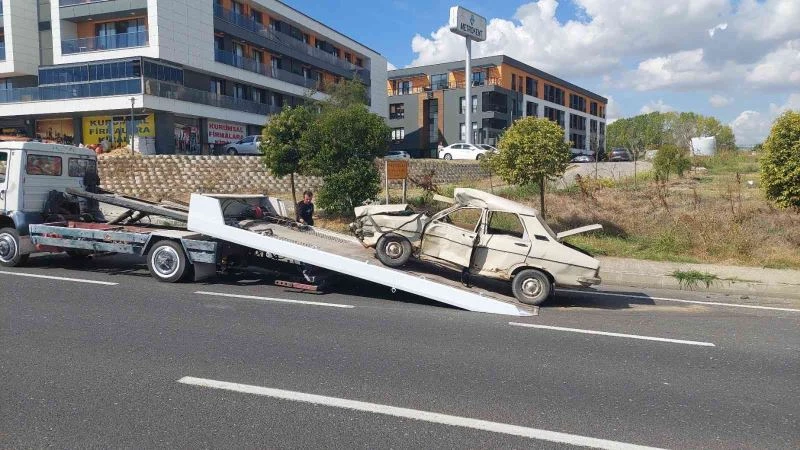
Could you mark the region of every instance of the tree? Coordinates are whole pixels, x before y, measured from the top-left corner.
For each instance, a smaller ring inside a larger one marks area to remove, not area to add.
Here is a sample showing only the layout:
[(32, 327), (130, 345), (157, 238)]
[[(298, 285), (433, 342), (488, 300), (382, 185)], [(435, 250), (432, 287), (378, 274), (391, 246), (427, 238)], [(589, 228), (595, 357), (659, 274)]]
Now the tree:
[(301, 142), (301, 166), (304, 171), (324, 177), (324, 184), (320, 193), (319, 202), (322, 208), (338, 213), (353, 213), (351, 207), (360, 205), (363, 201), (375, 196), (379, 190), (380, 177), (373, 163), (374, 159), (384, 155), (388, 146), (390, 131), (383, 118), (368, 111), (365, 105), (354, 104), (343, 108), (331, 107), (324, 109), (311, 128), (304, 133)]
[(688, 152), (691, 147), (691, 138), (702, 136), (716, 136), (717, 146), (721, 151), (735, 151), (735, 139), (732, 129), (713, 117), (709, 117), (690, 112), (679, 113), (675, 112), (660, 113), (653, 112), (618, 120), (608, 126), (607, 131), (607, 141), (610, 147), (623, 147), (639, 154), (643, 151), (652, 148), (659, 148), (664, 145), (675, 145)]
[(261, 147), (262, 161), (274, 176), (282, 177), (288, 175), (290, 176), (291, 187), (293, 202), (297, 203), (294, 174), (301, 173), (301, 160), (300, 141), (303, 135), (310, 127), (314, 119), (314, 113), (306, 105), (293, 108), (285, 108), (278, 114), (271, 117), (263, 130)]
[(543, 218), (545, 215), (545, 207), (544, 196), (546, 180), (562, 176), (568, 166), (571, 158), (570, 146), (564, 139), (564, 131), (559, 125), (545, 118), (526, 117), (516, 121), (502, 136), (498, 144), (499, 151), (490, 157), (490, 163), (495, 172), (506, 182), (521, 185), (537, 183), (540, 189), (540, 208)]
[(761, 159), (761, 182), (767, 198), (773, 201), (780, 207), (786, 208), (791, 207), (800, 209), (800, 111), (787, 111), (776, 120), (766, 141), (763, 146), (763, 155)]
[(672, 144), (661, 146), (657, 152), (653, 162), (653, 168), (658, 178), (665, 181), (669, 179), (670, 174), (674, 173), (683, 177), (683, 173), (691, 167), (691, 162), (687, 156), (685, 151)]

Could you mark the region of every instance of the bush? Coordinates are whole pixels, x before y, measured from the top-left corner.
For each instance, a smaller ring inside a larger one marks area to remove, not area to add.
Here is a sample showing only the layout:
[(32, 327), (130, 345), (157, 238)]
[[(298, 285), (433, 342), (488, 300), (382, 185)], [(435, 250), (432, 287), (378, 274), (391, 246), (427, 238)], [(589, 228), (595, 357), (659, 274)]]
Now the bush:
[(800, 209), (800, 112), (794, 111), (788, 111), (776, 120), (768, 138), (763, 147), (764, 151), (761, 161), (761, 182), (767, 198), (773, 201), (780, 207), (786, 208), (791, 207)]
[(681, 177), (691, 167), (691, 163), (685, 151), (673, 145), (665, 145), (660, 148), (656, 154), (653, 163), (653, 168), (658, 179), (668, 180), (671, 174), (676, 174)]
[(359, 206), (366, 200), (375, 198), (380, 190), (380, 175), (373, 164), (369, 161), (361, 159), (351, 159), (346, 167), (325, 177), (325, 182), (317, 196), (319, 206), (327, 212), (342, 215), (352, 215), (355, 207)]

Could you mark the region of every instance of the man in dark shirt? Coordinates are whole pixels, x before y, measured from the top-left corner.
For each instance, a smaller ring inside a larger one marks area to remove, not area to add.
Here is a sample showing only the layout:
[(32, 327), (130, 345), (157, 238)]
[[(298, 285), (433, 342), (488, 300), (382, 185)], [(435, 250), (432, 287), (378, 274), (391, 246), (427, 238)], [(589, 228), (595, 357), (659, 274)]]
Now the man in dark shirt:
[(296, 218), (297, 222), (303, 223), (312, 226), (314, 225), (313, 212), (314, 214), (313, 193), (309, 190), (304, 192), (303, 200), (296, 205)]

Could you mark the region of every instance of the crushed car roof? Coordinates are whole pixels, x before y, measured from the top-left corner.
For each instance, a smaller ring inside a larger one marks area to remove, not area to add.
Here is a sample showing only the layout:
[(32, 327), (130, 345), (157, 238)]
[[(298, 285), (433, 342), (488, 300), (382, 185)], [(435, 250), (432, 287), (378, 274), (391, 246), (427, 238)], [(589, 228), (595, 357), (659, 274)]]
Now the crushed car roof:
[(538, 216), (538, 210), (518, 203), (480, 190), (468, 188), (458, 188), (454, 190), (454, 198), (456, 203), (463, 206), (469, 206), (483, 208), (500, 211), (512, 212), (524, 215)]

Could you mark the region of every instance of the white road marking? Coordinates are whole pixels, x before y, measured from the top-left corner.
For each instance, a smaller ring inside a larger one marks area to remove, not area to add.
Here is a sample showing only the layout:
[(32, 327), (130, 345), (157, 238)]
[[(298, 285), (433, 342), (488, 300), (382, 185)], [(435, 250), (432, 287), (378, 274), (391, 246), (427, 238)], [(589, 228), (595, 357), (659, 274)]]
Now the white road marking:
[(177, 380), (179, 383), (269, 397), (292, 401), (360, 411), (428, 422), (505, 434), (539, 440), (588, 447), (607, 449), (649, 449), (653, 448), (633, 444), (514, 425), (438, 413), (346, 399), (250, 385), (191, 377), (187, 376)]
[(93, 284), (111, 286), (115, 286), (119, 283), (92, 280), (62, 277), (42, 275), (26, 273), (16, 272), (0, 271), (0, 274), (5, 275), (33, 278), (72, 282), (89, 284)]
[(264, 301), (271, 302), (297, 304), (319, 306), (350, 309), (356, 307), (352, 305), (308, 301), (274, 298), (254, 296), (244, 295), (230, 294), (214, 292), (197, 291), (195, 294), (210, 296), (217, 296), (222, 297), (243, 299)]
[(541, 325), (513, 322), (509, 322), (509, 325), (520, 327), (543, 329), (551, 330), (572, 332), (584, 334), (599, 335), (653, 341), (702, 346), (711, 347), (715, 347), (715, 344), (707, 342), (684, 340), (647, 336), (646, 336), (598, 331), (553, 326)]
[(635, 295), (614, 293), (595, 291), (588, 291), (564, 289), (557, 289), (557, 291), (563, 292), (587, 294), (620, 297), (637, 298), (676, 302), (692, 304), (696, 304), (718, 306), (736, 307), (741, 308), (793, 312), (800, 312), (800, 309), (796, 309), (753, 305), (749, 305), (720, 302), (698, 301), (670, 298), (646, 296), (639, 296)]

